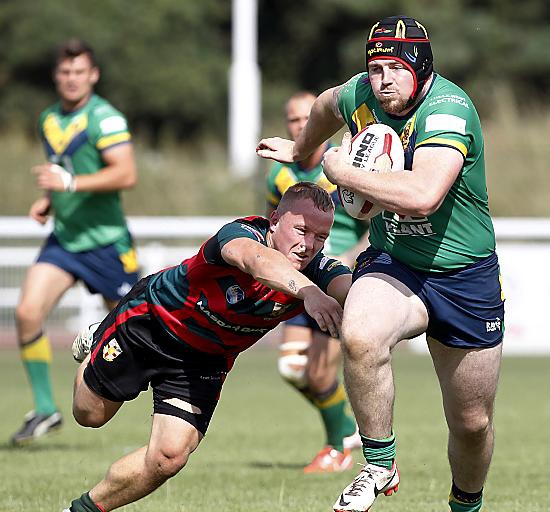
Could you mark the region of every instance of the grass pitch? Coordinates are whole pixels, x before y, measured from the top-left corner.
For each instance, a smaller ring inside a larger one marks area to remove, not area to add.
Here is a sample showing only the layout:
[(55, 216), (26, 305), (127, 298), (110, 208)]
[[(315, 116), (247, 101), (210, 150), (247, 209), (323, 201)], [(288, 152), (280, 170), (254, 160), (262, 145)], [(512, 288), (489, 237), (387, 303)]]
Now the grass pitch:
[[(260, 347), (241, 356), (226, 383), (222, 398), (207, 436), (184, 470), (152, 495), (123, 509), (136, 512), (241, 511), (268, 512), (281, 511), (302, 512), (329, 511), (342, 488), (349, 483), (355, 472), (333, 475), (302, 475), (301, 469), (323, 444), (323, 436), (317, 416), (307, 403), (280, 380), (276, 371), (276, 352)], [(110, 462), (145, 443), (150, 429), (151, 399), (149, 393), (126, 405), (109, 424), (97, 430), (78, 427), (70, 416), (71, 386), (76, 365), (72, 362), (69, 351), (57, 352), (54, 364), (54, 384), (59, 403), (65, 414), (66, 424), (62, 431), (23, 449), (11, 449), (5, 441), (19, 425), (24, 413), (30, 408), (30, 394), (16, 350), (5, 350), (0, 353), (0, 381), (3, 413), (0, 422), (0, 511), (58, 512), (102, 477)], [(549, 510), (548, 500), (550, 456), (550, 398), (548, 392), (549, 358), (504, 358), (496, 412), (497, 446), (486, 489), (485, 510), (503, 512), (521, 511), (540, 512)], [(372, 510), (399, 512), (447, 512), (446, 500), (450, 483), (445, 451), (446, 435), (439, 392), (429, 358), (399, 350), (395, 358), (397, 395), (396, 404), (396, 431), (398, 438), (398, 458), (402, 479), (399, 493), (391, 497), (380, 497)], [(362, 461), (361, 453), (355, 452), (355, 461)]]

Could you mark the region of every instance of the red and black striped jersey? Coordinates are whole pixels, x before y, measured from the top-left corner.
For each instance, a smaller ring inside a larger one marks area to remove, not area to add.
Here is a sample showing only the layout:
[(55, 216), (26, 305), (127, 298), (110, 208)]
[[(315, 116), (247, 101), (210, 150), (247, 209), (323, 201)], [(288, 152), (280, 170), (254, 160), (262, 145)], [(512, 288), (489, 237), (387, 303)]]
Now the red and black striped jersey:
[[(221, 248), (231, 240), (241, 237), (251, 238), (267, 246), (266, 236), (269, 228), (269, 221), (262, 217), (248, 217), (236, 220), (222, 227), (218, 233), (204, 243), (196, 255), (183, 261), (180, 265), (166, 269), (152, 276), (147, 288), (147, 300), (150, 309), (165, 330), (176, 340), (203, 352), (233, 357), (248, 348), (281, 322), (303, 312), (303, 301), (281, 292), (275, 291), (255, 280), (252, 276), (225, 262), (221, 255)], [(350, 273), (350, 269), (338, 261), (319, 253), (302, 272), (322, 289), (326, 291), (328, 284), (337, 276)]]

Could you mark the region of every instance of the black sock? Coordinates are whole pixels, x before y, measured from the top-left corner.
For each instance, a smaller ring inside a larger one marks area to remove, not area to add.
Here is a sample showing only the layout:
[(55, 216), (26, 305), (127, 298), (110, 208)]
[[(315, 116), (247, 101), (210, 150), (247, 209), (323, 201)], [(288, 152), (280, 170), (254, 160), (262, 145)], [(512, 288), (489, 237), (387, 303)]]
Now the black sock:
[(105, 512), (95, 504), (90, 497), (88, 491), (79, 498), (72, 501), (70, 509), (71, 512)]
[(458, 488), (453, 480), (452, 485), (451, 492), (453, 496), (463, 503), (475, 503), (479, 501), (482, 497), (483, 487), (479, 492), (473, 493), (466, 492)]

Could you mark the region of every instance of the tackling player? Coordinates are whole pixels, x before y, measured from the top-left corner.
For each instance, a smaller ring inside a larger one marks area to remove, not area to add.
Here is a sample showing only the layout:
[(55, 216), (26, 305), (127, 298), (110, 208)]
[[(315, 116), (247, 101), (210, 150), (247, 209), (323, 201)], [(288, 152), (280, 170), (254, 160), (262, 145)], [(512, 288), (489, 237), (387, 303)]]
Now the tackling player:
[(51, 214), (55, 216), (54, 229), (42, 248), (37, 260), (27, 272), (16, 311), (17, 332), (23, 363), (28, 375), (35, 402), (34, 410), (28, 413), (21, 428), (12, 437), (12, 442), (19, 446), (62, 426), (62, 418), (54, 400), (50, 382), (49, 369), (52, 356), (49, 340), (43, 329), (45, 319), (64, 294), (78, 280), (82, 280), (90, 292), (102, 294), (107, 307), (111, 309), (137, 280), (137, 260), (120, 201), (119, 191), (135, 185), (137, 177), (130, 134), (124, 116), (102, 98), (94, 94), (93, 89), (100, 76), (92, 48), (80, 40), (72, 39), (59, 46), (55, 54), (53, 77), (59, 101), (39, 115), (39, 129), (48, 162), (33, 168), (38, 188), (46, 193), (30, 207), (30, 216), (43, 225)]
[(88, 329), (75, 339), (73, 354), (80, 360), (90, 352), (77, 372), (73, 405), (74, 418), (83, 426), (99, 427), (111, 419), (126, 400), (130, 400), (152, 385), (154, 408), (152, 431), (148, 445), (124, 457), (113, 464), (102, 481), (73, 502), (65, 512), (106, 512), (142, 498), (180, 471), (205, 434), (217, 404), (224, 380), (238, 354), (248, 348), (281, 322), (305, 310), (332, 336), (338, 337), (343, 303), (351, 283), (351, 271), (337, 260), (326, 257), (320, 252), (332, 226), (334, 215), (334, 205), (328, 193), (314, 184), (300, 182), (287, 191), (269, 220), (261, 217), (242, 218), (226, 225), (203, 245), (197, 254), (178, 265), (142, 279), (99, 326), (93, 335)]
[[(351, 413), (343, 385), (337, 377), (341, 355), (340, 342), (321, 331), (314, 320), (304, 312), (284, 323), (283, 335), (278, 363), (279, 372), (284, 379), (307, 399), (319, 412), (326, 435), (326, 445), (304, 469), (304, 473), (334, 472), (350, 469), (354, 463), (349, 449), (361, 447), (355, 419)], [(330, 193), (335, 205), (334, 223), (324, 247), (324, 253), (335, 256), (346, 265), (353, 267), (356, 257), (368, 244), (366, 233), (368, 225), (347, 215), (340, 204), (336, 188), (324, 175), (321, 164), (324, 152), (329, 148), (328, 142), (324, 142), (304, 161), (288, 164), (274, 163), (267, 177), (267, 209), (268, 215), (277, 207), (284, 192), (292, 185), (300, 181), (314, 182)], [(316, 96), (307, 90), (292, 94), (285, 106), (287, 132), (292, 140), (296, 140), (307, 121)]]
[(396, 445), (393, 418), (394, 388), (390, 354), (399, 341), (425, 333), (440, 386), (449, 433), (448, 452), (452, 478), (449, 504), (452, 512), (478, 512), (482, 506), (483, 489), (493, 452), (493, 411), (500, 366), (504, 325), (504, 308), (492, 221), (489, 212), (484, 163), (484, 146), (479, 117), (471, 100), (461, 88), (433, 71), (432, 50), (426, 29), (414, 19), (404, 16), (391, 16), (373, 25), (366, 46), (367, 69), (344, 84), (323, 92), (312, 108), (310, 118), (296, 142), (277, 138), (262, 140), (257, 148), (260, 155), (286, 162), (300, 161), (345, 123), (353, 134), (372, 123), (389, 124), (401, 137), (405, 152), (405, 168), (402, 172), (374, 173), (361, 171), (347, 163), (351, 134), (345, 134), (341, 148), (327, 151), (324, 158), (324, 172), (333, 183), (352, 189), (386, 209), (371, 221), (370, 248), (359, 256), (354, 273), (354, 282), (346, 302), (343, 323), (344, 370), (349, 397), (359, 425), (367, 464), (334, 503), (335, 511), (368, 511), (378, 494), (390, 494), (397, 489), (400, 477), (395, 463)]

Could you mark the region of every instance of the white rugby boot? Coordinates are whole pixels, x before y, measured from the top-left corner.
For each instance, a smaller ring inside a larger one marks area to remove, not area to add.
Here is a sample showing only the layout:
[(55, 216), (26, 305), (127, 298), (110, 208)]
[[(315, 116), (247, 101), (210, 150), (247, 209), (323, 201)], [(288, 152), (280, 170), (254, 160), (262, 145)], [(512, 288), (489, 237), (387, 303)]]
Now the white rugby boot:
[(72, 344), (72, 350), (73, 358), (79, 363), (83, 361), (90, 352), (93, 341), (93, 336), (100, 324), (100, 322), (97, 322), (82, 330), (78, 333), (74, 340)]
[(394, 460), (391, 470), (372, 464), (366, 464), (350, 485), (345, 488), (335, 503), (333, 508), (334, 512), (367, 512), (370, 508), (378, 495), (382, 493), (387, 496), (397, 492), (400, 479), (398, 469)]

